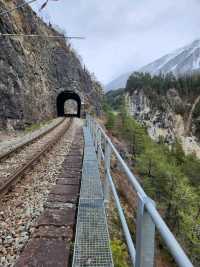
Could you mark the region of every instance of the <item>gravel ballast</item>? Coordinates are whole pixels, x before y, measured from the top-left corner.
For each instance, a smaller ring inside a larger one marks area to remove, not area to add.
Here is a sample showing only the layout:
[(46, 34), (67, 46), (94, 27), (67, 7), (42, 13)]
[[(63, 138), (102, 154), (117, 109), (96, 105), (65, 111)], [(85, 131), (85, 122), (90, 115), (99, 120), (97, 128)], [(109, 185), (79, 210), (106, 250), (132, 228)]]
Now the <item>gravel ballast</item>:
[(79, 119), (75, 119), (69, 129), (61, 139), (46, 156), (42, 158), (40, 162), (20, 182), (16, 185), (14, 190), (5, 195), (0, 204), (1, 205), (0, 212), (0, 265), (7, 267), (12, 267), (29, 239), (31, 232), (33, 231), (35, 222), (44, 209), (43, 207), (49, 192), (53, 185), (55, 185), (56, 177), (59, 173), (63, 162), (70, 148), (76, 128), (80, 125), (81, 121)]

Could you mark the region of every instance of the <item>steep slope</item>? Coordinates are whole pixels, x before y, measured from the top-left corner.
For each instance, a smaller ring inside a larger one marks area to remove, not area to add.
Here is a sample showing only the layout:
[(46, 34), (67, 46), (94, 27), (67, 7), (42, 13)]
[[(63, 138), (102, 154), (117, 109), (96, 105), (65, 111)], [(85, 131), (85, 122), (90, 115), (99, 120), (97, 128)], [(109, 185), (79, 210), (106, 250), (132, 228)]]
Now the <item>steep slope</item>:
[(176, 139), (180, 140), (186, 153), (195, 153), (200, 159), (200, 86), (200, 75), (194, 75), (191, 77), (182, 77), (177, 78), (171, 75), (163, 76), (152, 76), (148, 74), (138, 73), (133, 73), (128, 80), (126, 89), (107, 92), (107, 100), (114, 109), (119, 109), (119, 106), (124, 102), (120, 99), (125, 99), (126, 108), (129, 114), (146, 127), (151, 138), (158, 142), (162, 141), (170, 145), (176, 141)]
[(190, 44), (175, 51), (169, 54), (164, 56), (157, 60), (139, 69), (140, 72), (147, 72), (154, 75), (157, 74), (161, 73), (165, 74), (171, 72), (175, 74), (176, 75), (181, 75), (186, 73), (199, 72), (200, 70), (200, 40), (196, 40)]
[[(93, 86), (93, 82), (88, 71), (83, 68), (78, 58), (71, 47), (69, 42), (66, 42), (63, 38), (55, 39), (44, 38), (48, 35), (61, 35), (52, 28), (44, 23), (28, 5), (7, 15), (1, 16), (0, 21), (0, 33), (35, 34), (42, 35), (42, 38), (20, 37), (0, 37), (0, 127), (6, 127), (11, 126), (16, 128), (23, 127), (25, 124), (43, 120), (56, 116), (56, 98), (59, 92), (63, 90), (71, 90), (74, 88), (81, 94), (87, 95), (84, 100), (88, 106), (92, 106), (96, 109), (99, 109), (99, 94)], [(0, 0), (0, 10), (8, 10), (13, 8), (24, 0)]]
[(172, 144), (178, 138), (182, 142), (185, 153), (190, 153), (195, 152), (200, 158), (200, 148), (199, 144), (200, 140), (200, 91), (199, 87), (200, 83), (200, 75), (195, 75), (188, 77), (174, 78), (176, 77), (171, 75), (163, 76), (156, 76), (152, 77), (148, 74), (134, 73), (130, 77), (127, 83), (125, 94), (128, 112), (140, 122), (147, 127), (149, 135), (156, 141), (160, 141), (160, 137), (165, 143)]
[(109, 104), (110, 105), (111, 105), (114, 110), (120, 109), (119, 108), (122, 103), (123, 99), (123, 94), (124, 90), (123, 88), (119, 88), (121, 89), (111, 90), (106, 93), (106, 99)]
[(130, 72), (123, 74), (117, 78), (115, 79), (105, 86), (106, 90), (106, 92), (111, 90), (115, 90), (121, 88), (125, 88), (126, 84), (126, 83), (128, 79), (131, 74), (131, 72)]

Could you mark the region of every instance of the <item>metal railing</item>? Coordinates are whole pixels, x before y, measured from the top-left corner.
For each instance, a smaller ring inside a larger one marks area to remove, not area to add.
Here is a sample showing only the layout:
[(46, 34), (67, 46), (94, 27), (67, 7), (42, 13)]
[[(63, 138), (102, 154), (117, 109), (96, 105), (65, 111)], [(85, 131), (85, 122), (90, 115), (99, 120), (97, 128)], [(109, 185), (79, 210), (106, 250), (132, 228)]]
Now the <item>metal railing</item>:
[[(90, 115), (86, 115), (86, 124), (89, 129), (93, 139), (99, 164), (101, 164), (102, 159), (104, 163), (105, 175), (106, 175), (104, 185), (104, 199), (106, 204), (109, 200), (109, 195), (111, 190), (113, 195), (118, 212), (122, 227), (133, 266), (138, 267), (154, 267), (155, 232), (156, 228), (171, 253), (176, 263), (181, 267), (192, 267), (193, 265), (181, 247), (155, 207), (154, 201), (147, 196), (137, 179), (128, 167), (112, 143), (110, 139), (98, 123)], [(137, 194), (138, 201), (137, 208), (136, 235), (136, 248), (135, 248), (121, 204), (112, 178), (110, 164), (112, 155), (116, 155), (115, 156), (123, 171), (124, 171), (134, 190)]]

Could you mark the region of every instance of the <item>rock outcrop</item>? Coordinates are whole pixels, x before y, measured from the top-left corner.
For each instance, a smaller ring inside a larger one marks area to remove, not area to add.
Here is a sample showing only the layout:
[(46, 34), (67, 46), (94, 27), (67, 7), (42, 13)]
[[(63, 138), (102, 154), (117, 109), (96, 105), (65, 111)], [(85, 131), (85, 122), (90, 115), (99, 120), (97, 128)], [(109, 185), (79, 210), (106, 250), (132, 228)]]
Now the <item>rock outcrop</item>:
[[(0, 36), (0, 127), (6, 127), (10, 126), (16, 128), (22, 127), (26, 124), (37, 122), (56, 116), (56, 100), (58, 93), (64, 90), (74, 90), (84, 96), (84, 100), (91, 109), (91, 105), (94, 110), (99, 110), (100, 106), (101, 90), (97, 90), (88, 71), (83, 67), (68, 41), (63, 38), (44, 38), (48, 35), (62, 35), (44, 23), (28, 5), (9, 14), (0, 16), (0, 33), (29, 34), (34, 34), (44, 36), (42, 37), (10, 37)], [(23, 0), (0, 0), (0, 10), (8, 10), (23, 2)]]
[(156, 106), (151, 100), (148, 95), (145, 94), (144, 90), (133, 90), (132, 94), (126, 94), (126, 103), (127, 109), (129, 114), (135, 118), (147, 128), (149, 134), (154, 140), (159, 141), (160, 137), (163, 137), (165, 142), (169, 144), (173, 143), (175, 139), (181, 135), (184, 135), (185, 130), (184, 121), (181, 115), (176, 113), (176, 109), (178, 109), (177, 105), (182, 106), (183, 104), (175, 89), (170, 89), (167, 93), (166, 99), (160, 99), (160, 105), (162, 102), (162, 106)]
[(158, 142), (162, 139), (166, 144), (170, 145), (178, 139), (182, 144), (184, 150), (186, 154), (191, 153), (196, 153), (197, 156), (200, 157), (200, 150), (198, 129), (199, 115), (197, 117), (195, 114), (195, 110), (199, 104), (200, 98), (198, 95), (193, 102), (186, 101), (186, 99), (181, 98), (176, 89), (168, 89), (165, 96), (150, 95), (145, 92), (145, 90), (132, 90), (129, 92), (124, 93), (127, 112), (143, 125), (146, 127), (149, 134), (151, 138)]

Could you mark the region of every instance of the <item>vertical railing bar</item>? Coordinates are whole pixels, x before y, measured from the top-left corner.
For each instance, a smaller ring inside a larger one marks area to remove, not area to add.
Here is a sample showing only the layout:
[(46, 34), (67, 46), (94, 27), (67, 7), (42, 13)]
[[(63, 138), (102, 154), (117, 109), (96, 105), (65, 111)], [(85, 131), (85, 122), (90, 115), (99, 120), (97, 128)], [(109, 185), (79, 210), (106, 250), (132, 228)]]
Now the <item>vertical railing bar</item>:
[(97, 149), (97, 155), (99, 166), (101, 163), (101, 132), (99, 128), (98, 129), (98, 134)]
[(92, 138), (94, 142), (94, 132), (95, 122), (93, 118), (92, 123)]
[(147, 202), (145, 205), (156, 226), (157, 229), (161, 236), (164, 240), (166, 245), (173, 256), (177, 264), (182, 267), (193, 267), (192, 263), (190, 261), (187, 256), (184, 252), (180, 245), (164, 221), (155, 207), (151, 202)]
[(98, 126), (96, 122), (95, 127), (95, 150), (97, 153), (98, 146), (97, 148), (98, 142)]
[(108, 177), (112, 192), (113, 192), (113, 194), (117, 208), (120, 219), (124, 233), (126, 240), (130, 256), (131, 256), (131, 261), (133, 265), (134, 266), (135, 266), (135, 262), (136, 254), (135, 248), (131, 237), (130, 232), (128, 227), (127, 222), (122, 209), (118, 195), (113, 182), (112, 177), (110, 173), (108, 173)]
[(104, 197), (105, 205), (107, 205), (109, 201), (110, 187), (109, 179), (108, 174), (110, 170), (111, 152), (112, 154), (111, 149), (111, 148), (108, 142), (105, 139), (106, 143), (105, 148), (104, 167), (105, 173), (104, 190)]
[(104, 155), (102, 148), (100, 148), (102, 160), (104, 161), (105, 156)]

